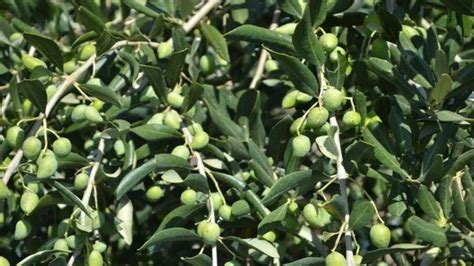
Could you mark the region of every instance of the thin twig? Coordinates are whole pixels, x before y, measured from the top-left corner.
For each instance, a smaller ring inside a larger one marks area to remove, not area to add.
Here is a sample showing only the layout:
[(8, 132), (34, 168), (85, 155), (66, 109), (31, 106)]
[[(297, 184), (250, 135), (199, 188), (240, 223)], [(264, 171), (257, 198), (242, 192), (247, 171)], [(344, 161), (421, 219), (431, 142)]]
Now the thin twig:
[(219, 5), (220, 5), (221, 1), (219, 0), (210, 0), (200, 8), (184, 25), (183, 23), (183, 28), (186, 32), (190, 32), (210, 11)]

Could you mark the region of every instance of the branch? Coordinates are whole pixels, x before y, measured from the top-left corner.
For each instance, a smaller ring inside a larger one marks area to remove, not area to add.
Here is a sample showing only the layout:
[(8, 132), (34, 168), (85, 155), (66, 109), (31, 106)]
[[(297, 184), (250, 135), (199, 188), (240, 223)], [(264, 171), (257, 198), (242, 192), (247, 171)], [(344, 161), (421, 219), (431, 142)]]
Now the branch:
[(219, 5), (220, 5), (221, 1), (222, 0), (210, 0), (200, 8), (183, 26), (183, 28), (186, 32), (190, 32), (210, 11)]

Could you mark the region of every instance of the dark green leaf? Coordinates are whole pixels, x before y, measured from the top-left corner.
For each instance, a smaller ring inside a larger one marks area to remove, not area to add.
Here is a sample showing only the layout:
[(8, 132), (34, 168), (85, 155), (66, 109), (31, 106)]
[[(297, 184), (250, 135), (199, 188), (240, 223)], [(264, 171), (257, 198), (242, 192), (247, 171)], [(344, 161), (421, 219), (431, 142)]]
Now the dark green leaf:
[[(300, 57), (307, 59), (311, 63), (315, 65), (319, 66), (324, 63), (324, 56), (322, 47), (314, 32), (310, 15), (310, 7), (311, 6), (307, 5), (302, 19), (297, 25), (294, 33), (292, 37), (293, 44)], [(320, 2), (325, 2), (323, 1), (317, 1)]]
[(221, 58), (227, 62), (230, 62), (230, 59), (226, 42), (224, 36), (219, 32), (220, 31), (210, 24), (205, 23), (201, 21), (200, 28), (204, 36), (212, 47), (214, 48), (216, 52)]
[(104, 30), (100, 35), (98, 39), (97, 38), (96, 51), (96, 55), (99, 56), (108, 51), (119, 39), (119, 38), (113, 35), (110, 31), (106, 30)]
[(358, 229), (367, 225), (370, 224), (375, 213), (373, 204), (367, 200), (358, 200), (360, 201), (355, 202), (350, 215), (349, 226), (354, 230), (358, 230)]
[(291, 36), (276, 32), (265, 28), (252, 25), (243, 25), (227, 33), (225, 37), (241, 41), (246, 41), (255, 43), (260, 44), (264, 44), (268, 46), (275, 46), (287, 49), (288, 50), (293, 51), (294, 49), (292, 42)]
[(164, 78), (162, 69), (157, 67), (146, 65), (140, 65), (140, 68), (143, 70), (146, 77), (150, 82), (156, 95), (160, 97), (158, 98), (165, 103), (167, 103), (166, 98), (168, 93), (168, 89)]
[(166, 215), (161, 222), (156, 232), (168, 228), (174, 227), (178, 227), (183, 225), (190, 219), (191, 219), (201, 211), (205, 205), (203, 204), (195, 204), (193, 205), (185, 205), (177, 207)]
[(152, 159), (147, 162), (142, 164), (138, 167), (132, 170), (126, 175), (123, 178), (117, 187), (115, 193), (118, 200), (124, 195), (144, 178), (158, 167), (156, 159)]
[(170, 88), (174, 88), (179, 79), (184, 63), (188, 49), (183, 49), (185, 50), (178, 51), (173, 53), (170, 57), (169, 62), (166, 69), (166, 75), (169, 89)]
[(44, 113), (46, 108), (47, 100), (46, 90), (43, 84), (38, 80), (32, 80), (26, 79), (16, 84), (18, 91), (31, 101), (34, 105)]
[(103, 101), (114, 105), (118, 107), (121, 107), (120, 97), (113, 91), (107, 87), (102, 87), (97, 85), (87, 84), (81, 84), (80, 87), (84, 92), (97, 98)]
[(38, 49), (42, 53), (50, 60), (62, 71), (63, 69), (63, 57), (59, 48), (57, 44), (52, 40), (44, 36), (34, 33), (24, 33), (23, 35), (25, 39)]
[[(322, 266), (326, 265), (325, 260), (324, 258), (316, 257), (307, 257), (302, 259), (301, 259), (288, 263), (282, 264), (285, 266), (298, 266), (307, 265), (318, 266)], [(323, 2), (325, 1), (320, 1)]]
[(429, 191), (427, 187), (423, 185), (420, 185), (417, 196), (417, 200), (420, 207), (427, 215), (436, 220), (442, 224), (446, 222), (443, 212), (439, 203), (435, 198), (433, 194)]
[(273, 211), (269, 214), (265, 216), (264, 217), (262, 221), (258, 224), (258, 227), (259, 229), (265, 226), (266, 225), (271, 224), (276, 222), (280, 222), (284, 220), (286, 216), (288, 205), (289, 204), (284, 204), (282, 205)]
[(160, 14), (152, 9), (147, 7), (143, 5), (138, 1), (134, 0), (123, 0), (122, 3), (126, 5), (132, 9), (136, 10), (138, 12), (150, 17), (156, 17), (160, 16)]
[(199, 191), (203, 193), (208, 194), (210, 190), (207, 181), (206, 177), (205, 177), (200, 174), (189, 174), (183, 182), (184, 185), (197, 191)]
[(158, 124), (147, 124), (132, 128), (129, 130), (142, 138), (148, 141), (154, 141), (180, 138), (181, 136), (180, 132), (177, 130), (173, 128), (166, 125)]
[(412, 233), (418, 238), (429, 243), (439, 247), (443, 247), (447, 245), (448, 241), (445, 233), (443, 229), (435, 224), (429, 223), (417, 216), (411, 216), (407, 222), (407, 226)]
[(19, 265), (33, 265), (36, 263), (40, 263), (52, 255), (57, 254), (66, 254), (70, 252), (55, 250), (40, 250), (42, 251), (38, 251), (33, 254), (28, 256), (16, 264)]
[(274, 200), (281, 195), (287, 192), (300, 186), (306, 185), (306, 186), (310, 183), (316, 182), (322, 179), (322, 177), (313, 175), (313, 172), (310, 170), (304, 170), (289, 174), (278, 179), (276, 183), (272, 186), (267, 194), (262, 201), (266, 204)]
[(64, 197), (71, 201), (85, 213), (90, 217), (90, 214), (88, 209), (76, 195), (67, 188), (60, 183), (56, 181), (53, 181), (49, 183), (56, 188), (61, 194)]
[(278, 251), (270, 242), (253, 238), (251, 239), (242, 239), (237, 237), (231, 236), (227, 237), (224, 237), (224, 240), (236, 241), (250, 248), (252, 248), (263, 253), (264, 254), (269, 256), (273, 258), (278, 258), (280, 257)]
[(367, 252), (363, 257), (362, 263), (365, 264), (370, 264), (379, 258), (385, 255), (389, 254), (393, 254), (406, 252), (423, 249), (427, 248), (427, 246), (418, 245), (409, 243), (405, 244), (396, 244), (390, 247), (386, 248), (379, 249)]
[(157, 232), (150, 237), (138, 250), (142, 250), (148, 247), (153, 246), (159, 245), (163, 243), (175, 242), (190, 241), (197, 241), (201, 239), (197, 234), (190, 230), (183, 228), (168, 228), (170, 229), (165, 229)]

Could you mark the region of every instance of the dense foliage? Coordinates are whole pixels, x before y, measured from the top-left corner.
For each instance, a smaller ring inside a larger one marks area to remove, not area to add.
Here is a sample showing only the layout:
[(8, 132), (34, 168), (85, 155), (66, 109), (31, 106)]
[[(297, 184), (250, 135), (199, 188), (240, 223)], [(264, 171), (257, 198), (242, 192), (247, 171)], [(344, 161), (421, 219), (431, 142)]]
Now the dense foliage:
[(81, 265), (176, 265), (180, 263), (196, 265), (354, 265), (359, 264), (440, 265), (473, 263), (474, 259), (473, 106), (473, 29), (474, 3), (470, 0), (397, 1), (321, 0), (208, 0), (55, 0), (0, 1), (0, 162), (0, 266), (20, 264)]

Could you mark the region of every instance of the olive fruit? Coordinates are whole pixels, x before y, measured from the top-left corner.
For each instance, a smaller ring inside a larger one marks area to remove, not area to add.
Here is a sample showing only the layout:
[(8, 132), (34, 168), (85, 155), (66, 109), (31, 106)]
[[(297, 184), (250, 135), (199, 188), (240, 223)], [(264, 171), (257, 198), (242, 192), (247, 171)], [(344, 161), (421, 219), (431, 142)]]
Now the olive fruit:
[(262, 239), (264, 239), (270, 242), (274, 242), (275, 241), (277, 236), (275, 232), (273, 231), (270, 231), (266, 232), (266, 233), (262, 235)]
[(75, 61), (74, 60), (70, 60), (70, 61), (64, 63), (63, 65), (64, 73), (68, 74), (68, 75), (72, 73), (76, 70), (77, 66)]
[(334, 50), (333, 49), (329, 55), (329, 58), (332, 63), (337, 63), (339, 59), (339, 55), (344, 56), (347, 54), (345, 50), (341, 47), (336, 47)]
[(20, 199), (20, 207), (25, 214), (28, 215), (35, 209), (38, 204), (39, 200), (39, 199), (38, 195), (32, 192), (28, 191), (27, 191), (23, 193)]
[(203, 128), (201, 124), (197, 123), (195, 123), (191, 124), (188, 128), (189, 132), (194, 136), (197, 132), (199, 132), (203, 131)]
[(232, 213), (232, 209), (231, 206), (227, 205), (222, 205), (218, 210), (219, 215), (223, 220), (227, 221), (231, 221), (235, 218), (234, 217)]
[(329, 113), (327, 109), (323, 107), (317, 107), (310, 110), (307, 117), (306, 124), (309, 128), (318, 128), (325, 124), (326, 123), (329, 117)]
[(419, 32), (414, 28), (410, 26), (406, 25), (402, 25), (402, 31), (410, 40), (415, 37), (418, 36), (419, 36)]
[(99, 123), (103, 122), (103, 119), (99, 112), (93, 107), (91, 106), (86, 106), (84, 110), (84, 115), (87, 120), (94, 123)]
[(311, 144), (310, 140), (307, 136), (303, 135), (300, 135), (293, 138), (292, 142), (292, 146), (293, 156), (298, 157), (303, 157), (309, 152), (311, 148)]
[(302, 92), (300, 91), (299, 90), (296, 96), (296, 101), (299, 103), (306, 103), (312, 100), (313, 98), (314, 97), (310, 95)]
[(219, 225), (213, 222), (202, 221), (198, 226), (199, 227), (197, 231), (198, 233), (202, 238), (205, 244), (215, 244), (218, 239), (219, 239), (220, 233), (220, 229)]
[(196, 150), (204, 148), (208, 143), (209, 141), (209, 135), (204, 131), (199, 131), (201, 132), (197, 132), (193, 137), (190, 145), (192, 149), (196, 149)]
[(325, 258), (325, 262), (326, 266), (344, 266), (346, 265), (346, 261), (344, 256), (341, 253), (337, 252), (332, 252)]
[(23, 34), (22, 34), (19, 32), (15, 32), (13, 33), (9, 36), (9, 40), (12, 42), (15, 42), (19, 40), (23, 39)]
[(13, 126), (8, 129), (6, 135), (6, 141), (9, 145), (11, 147), (14, 149), (16, 149), (20, 148), (24, 140), (25, 136), (23, 129), (17, 126)]
[(292, 213), (294, 213), (292, 214), (296, 213), (299, 207), (297, 203), (295, 201), (291, 201), (288, 206), (288, 210)]
[(278, 28), (274, 29), (274, 31), (288, 35), (293, 35), (294, 32), (296, 28), (297, 24), (297, 23), (292, 22), (279, 26)]
[(66, 239), (68, 247), (72, 249), (75, 249), (79, 247), (83, 244), (83, 239), (80, 237), (75, 235), (71, 235), (66, 238)]
[(88, 266), (102, 266), (103, 264), (103, 258), (101, 253), (95, 250), (92, 250), (88, 257)]
[(286, 94), (282, 100), (282, 101), (281, 105), (283, 106), (281, 107), (286, 109), (294, 107), (296, 105), (296, 101), (299, 91), (295, 90), (292, 90)]
[(331, 33), (324, 33), (319, 39), (320, 42), (324, 50), (328, 51), (332, 51), (338, 44), (338, 39), (336, 35)]
[(162, 196), (163, 198), (163, 191), (161, 187), (156, 185), (151, 187), (146, 191), (146, 195), (147, 199), (151, 202), (155, 202), (158, 201)]
[(10, 266), (10, 263), (9, 262), (5, 257), (1, 256), (0, 257), (0, 266)]
[(197, 192), (192, 189), (186, 189), (186, 190), (182, 192), (180, 198), (181, 202), (185, 205), (190, 205), (195, 203), (197, 198)]
[(49, 101), (56, 92), (57, 90), (57, 87), (53, 84), (52, 84), (46, 87), (47, 100), (48, 99)]
[(317, 227), (323, 227), (330, 223), (331, 218), (330, 214), (323, 208), (317, 207), (310, 203), (305, 205), (303, 209), (303, 216), (308, 223), (312, 226)]
[(37, 171), (37, 178), (46, 178), (52, 176), (56, 171), (58, 167), (58, 163), (54, 155), (53, 156), (49, 155), (46, 155), (38, 160), (37, 165), (38, 166)]
[(16, 224), (15, 226), (14, 237), (15, 240), (22, 240), (26, 238), (30, 234), (31, 230), (31, 224), (26, 220), (19, 220)]
[(223, 200), (219, 193), (215, 192), (210, 194), (210, 197), (212, 201), (214, 210), (218, 210), (223, 204)]
[(354, 257), (354, 261), (356, 265), (361, 265), (362, 263), (362, 259), (364, 258), (360, 255), (355, 255)]
[(26, 54), (22, 54), (22, 62), (25, 67), (29, 70), (32, 71), (37, 68), (46, 68), (46, 63), (43, 61), (39, 59), (29, 55), (25, 53)]
[(23, 143), (22, 147), (24, 154), (25, 157), (31, 160), (35, 160), (38, 156), (40, 152), (42, 147), (42, 143), (41, 142), (37, 137), (31, 136), (26, 139)]
[(391, 238), (391, 234), (390, 230), (386, 225), (382, 224), (375, 224), (370, 230), (370, 239), (373, 245), (378, 248), (384, 248), (388, 247)]
[(147, 124), (163, 124), (164, 116), (164, 114), (162, 113), (156, 113), (158, 114), (154, 114), (147, 122)]
[(89, 43), (82, 47), (79, 54), (79, 60), (84, 61), (85, 61), (95, 54), (96, 52), (96, 48), (94, 44)]
[(178, 129), (180, 128), (180, 118), (179, 114), (175, 111), (173, 110), (169, 110), (171, 111), (166, 112), (164, 116), (164, 121), (163, 119), (164, 124), (173, 128)]
[(63, 251), (67, 251), (65, 252), (69, 251), (69, 248), (66, 240), (64, 239), (59, 239), (55, 241), (53, 248), (54, 250)]
[(93, 250), (97, 251), (101, 253), (105, 252), (107, 248), (107, 245), (105, 243), (98, 241), (96, 241), (93, 245)]
[(183, 104), (184, 100), (184, 97), (178, 93), (176, 92), (169, 92), (167, 96), (167, 101), (170, 106), (174, 108), (181, 108)]
[(357, 126), (361, 123), (361, 116), (358, 112), (354, 111), (349, 111), (345, 113), (343, 117), (343, 124), (350, 127)]
[(64, 157), (68, 155), (71, 151), (72, 147), (72, 145), (69, 139), (65, 138), (59, 138), (53, 142), (53, 150), (55, 155), (59, 157)]
[(188, 159), (190, 155), (189, 149), (184, 145), (178, 145), (180, 146), (176, 146), (172, 151), (171, 154), (182, 158), (184, 159)]
[(85, 110), (87, 107), (86, 105), (82, 104), (75, 106), (72, 112), (71, 113), (71, 120), (74, 122), (79, 122), (85, 120)]
[(202, 56), (201, 56), (199, 60), (199, 65), (201, 73), (202, 73), (206, 76), (211, 74), (214, 72), (215, 68), (215, 62), (213, 56), (207, 54)]
[(230, 260), (232, 261), (228, 261), (224, 263), (224, 266), (241, 266), (241, 263), (236, 260)]
[(272, 72), (278, 70), (279, 66), (278, 67), (278, 62), (274, 60), (270, 59), (265, 62), (265, 70), (268, 72)]
[(324, 92), (323, 97), (323, 104), (325, 108), (329, 111), (333, 111), (338, 110), (342, 107), (344, 100), (344, 93), (334, 88), (329, 88)]
[(167, 58), (168, 57), (173, 53), (174, 49), (173, 45), (173, 41), (174, 40), (170, 39), (168, 41), (160, 43), (160, 44), (157, 49), (158, 58), (161, 59)]
[(79, 190), (82, 190), (86, 188), (88, 183), (89, 177), (86, 173), (80, 173), (75, 177), (74, 182), (74, 187)]
[(291, 134), (296, 135), (297, 133), (297, 128), (299, 127), (300, 132), (303, 132), (305, 129), (307, 125), (307, 121), (302, 117), (298, 117), (300, 118), (295, 119), (292, 124), (291, 123), (290, 130)]
[(117, 156), (121, 156), (125, 154), (125, 150), (126, 150), (124, 141), (120, 139), (115, 141), (113, 146), (115, 153)]

